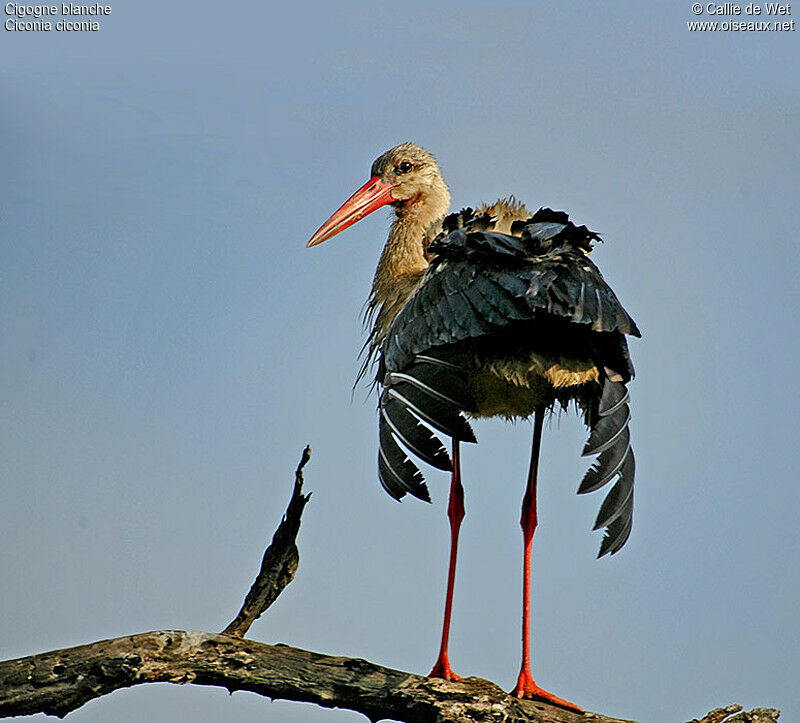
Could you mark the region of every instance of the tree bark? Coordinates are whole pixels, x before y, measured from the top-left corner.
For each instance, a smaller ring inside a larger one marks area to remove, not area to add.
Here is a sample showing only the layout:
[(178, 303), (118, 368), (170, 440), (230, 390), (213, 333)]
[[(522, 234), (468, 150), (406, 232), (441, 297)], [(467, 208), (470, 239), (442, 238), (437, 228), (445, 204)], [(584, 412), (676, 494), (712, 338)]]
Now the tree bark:
[(617, 719), (598, 716), (590, 718), (543, 704), (517, 700), (492, 683), (472, 677), (454, 684), (379, 666), (362, 659), (332, 657), (283, 645), (267, 645), (229, 635), (187, 631), (158, 631), (128, 636), (0, 663), (0, 717), (43, 712), (61, 717), (95, 698), (125, 687), (151, 682), (221, 686), (231, 691), (246, 690), (269, 697), (309, 702), (325, 707), (340, 707), (358, 711), (374, 721), (385, 719), (423, 723), (447, 723), (467, 720), (524, 723), (572, 723), (579, 720), (620, 723)]
[[(433, 679), (380, 666), (359, 658), (333, 657), (284, 645), (268, 645), (225, 634), (167, 630), (127, 636), (0, 663), (0, 717), (45, 713), (61, 717), (96, 698), (125, 687), (154, 682), (219, 686), (231, 691), (246, 690), (268, 697), (307, 702), (330, 708), (339, 707), (362, 713), (374, 722), (385, 719), (413, 723), (578, 723), (631, 723), (594, 713), (580, 714), (543, 703), (515, 699), (493, 683), (474, 677), (455, 682)], [(772, 723), (778, 719), (778, 710), (758, 708), (745, 714), (739, 706), (727, 706), (691, 723)]]

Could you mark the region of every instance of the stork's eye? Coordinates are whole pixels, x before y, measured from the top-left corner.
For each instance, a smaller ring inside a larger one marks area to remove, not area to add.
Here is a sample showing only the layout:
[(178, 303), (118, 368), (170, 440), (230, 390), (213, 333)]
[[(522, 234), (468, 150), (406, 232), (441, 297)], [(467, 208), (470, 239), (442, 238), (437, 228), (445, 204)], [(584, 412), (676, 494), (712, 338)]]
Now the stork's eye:
[(411, 162), (407, 161), (403, 161), (396, 165), (394, 169), (395, 173), (399, 174), (403, 174), (408, 172), (412, 170), (413, 166)]

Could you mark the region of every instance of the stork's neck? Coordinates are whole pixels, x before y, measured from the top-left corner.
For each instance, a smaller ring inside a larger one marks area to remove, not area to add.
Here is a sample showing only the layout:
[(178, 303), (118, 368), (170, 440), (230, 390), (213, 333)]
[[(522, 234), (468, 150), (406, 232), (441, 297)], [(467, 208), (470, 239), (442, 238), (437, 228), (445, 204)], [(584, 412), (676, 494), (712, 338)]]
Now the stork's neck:
[(392, 224), (387, 242), (382, 252), (373, 282), (371, 298), (380, 303), (394, 295), (392, 287), (398, 285), (405, 286), (410, 277), (417, 278), (424, 272), (428, 265), (427, 246), (435, 234), (429, 233), (433, 225), (440, 223), (449, 209), (450, 203), (450, 194), (443, 180), (434, 185), (424, 197), (413, 198), (395, 207), (395, 218)]
[(450, 194), (443, 180), (439, 182), (425, 199), (413, 199), (395, 208), (395, 216), (386, 245), (383, 250), (375, 274), (370, 295), (366, 305), (365, 319), (374, 321), (366, 343), (366, 357), (359, 376), (364, 374), (377, 353), (393, 321), (417, 286), (428, 265), (427, 246), (435, 236), (450, 205)]

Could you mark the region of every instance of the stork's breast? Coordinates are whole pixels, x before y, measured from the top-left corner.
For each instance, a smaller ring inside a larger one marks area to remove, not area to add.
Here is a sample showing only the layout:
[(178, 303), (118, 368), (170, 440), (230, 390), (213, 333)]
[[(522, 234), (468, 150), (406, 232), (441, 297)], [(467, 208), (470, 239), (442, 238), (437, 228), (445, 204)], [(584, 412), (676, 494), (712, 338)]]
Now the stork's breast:
[(476, 366), (470, 375), (469, 380), (477, 405), (476, 417), (502, 416), (508, 418), (525, 418), (532, 415), (536, 407), (543, 405), (549, 406), (558, 398), (562, 400), (571, 396), (569, 391), (574, 391), (577, 397), (580, 386), (590, 382), (599, 382), (599, 370), (591, 361), (565, 358), (552, 358), (533, 353), (523, 356), (508, 358), (493, 358), (476, 360)]

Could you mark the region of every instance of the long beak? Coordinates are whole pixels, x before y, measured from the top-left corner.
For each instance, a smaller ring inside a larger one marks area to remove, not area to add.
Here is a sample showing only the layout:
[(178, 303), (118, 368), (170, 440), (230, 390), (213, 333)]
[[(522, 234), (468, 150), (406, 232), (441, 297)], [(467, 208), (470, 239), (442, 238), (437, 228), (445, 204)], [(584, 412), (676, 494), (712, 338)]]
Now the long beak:
[(365, 185), (360, 188), (317, 230), (308, 242), (306, 247), (312, 247), (329, 239), (384, 205), (391, 203), (395, 200), (391, 195), (391, 190), (397, 185), (384, 182), (377, 176), (370, 179)]

